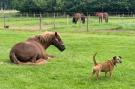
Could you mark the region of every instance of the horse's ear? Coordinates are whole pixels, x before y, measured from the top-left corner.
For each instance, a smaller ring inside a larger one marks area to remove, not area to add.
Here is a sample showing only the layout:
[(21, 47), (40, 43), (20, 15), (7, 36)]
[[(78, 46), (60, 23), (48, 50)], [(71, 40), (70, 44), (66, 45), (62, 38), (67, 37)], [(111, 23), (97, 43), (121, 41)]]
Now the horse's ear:
[(57, 32), (55, 32), (55, 36), (59, 35), (57, 33)]

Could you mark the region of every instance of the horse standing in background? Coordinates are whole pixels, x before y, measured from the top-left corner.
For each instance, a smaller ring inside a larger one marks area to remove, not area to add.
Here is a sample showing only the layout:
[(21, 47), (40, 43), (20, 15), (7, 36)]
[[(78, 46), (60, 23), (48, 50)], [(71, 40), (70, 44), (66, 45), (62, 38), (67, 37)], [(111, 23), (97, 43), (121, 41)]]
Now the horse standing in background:
[(72, 22), (76, 24), (77, 24), (78, 20), (81, 20), (84, 25), (86, 16), (82, 13), (76, 13), (73, 15), (73, 19)]
[(107, 12), (97, 12), (96, 15), (97, 16), (99, 17), (99, 23), (103, 23), (102, 22), (104, 19), (107, 24), (108, 22), (108, 16), (109, 16)]

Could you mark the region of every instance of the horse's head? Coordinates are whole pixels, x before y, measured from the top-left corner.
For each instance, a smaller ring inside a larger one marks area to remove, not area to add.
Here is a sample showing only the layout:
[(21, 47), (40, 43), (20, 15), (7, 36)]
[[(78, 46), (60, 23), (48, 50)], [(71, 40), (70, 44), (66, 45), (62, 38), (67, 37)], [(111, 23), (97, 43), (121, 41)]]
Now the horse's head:
[(82, 12), (81, 16), (81, 20), (83, 24), (85, 23), (85, 19), (86, 17)]
[(51, 45), (53, 45), (59, 49), (60, 51), (64, 51), (65, 49), (64, 43), (62, 41), (60, 37), (60, 34), (56, 32), (45, 32), (41, 34), (30, 38), (27, 40), (32, 40), (33, 42), (33, 40), (38, 42), (46, 49)]
[(65, 50), (65, 46), (63, 42), (60, 37), (60, 35), (56, 32), (55, 31), (54, 36), (52, 40), (52, 45), (53, 45), (59, 49), (60, 51), (64, 51)]
[(99, 16), (100, 12), (96, 12), (95, 15), (98, 16)]

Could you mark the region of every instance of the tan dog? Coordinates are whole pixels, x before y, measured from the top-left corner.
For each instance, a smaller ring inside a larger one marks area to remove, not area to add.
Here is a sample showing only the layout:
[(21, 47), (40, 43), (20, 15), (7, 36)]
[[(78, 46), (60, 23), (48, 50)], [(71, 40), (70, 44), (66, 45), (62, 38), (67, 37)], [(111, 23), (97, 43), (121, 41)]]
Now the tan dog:
[(93, 57), (94, 65), (92, 73), (92, 77), (91, 75), (92, 78), (95, 73), (98, 81), (100, 73), (101, 72), (105, 72), (105, 77), (108, 72), (109, 72), (111, 78), (112, 74), (112, 71), (114, 67), (114, 65), (115, 67), (117, 63), (122, 63), (122, 59), (121, 61), (122, 57), (120, 56), (115, 56), (110, 60), (107, 61), (103, 63), (97, 63), (95, 59), (95, 57), (97, 53), (95, 53)]

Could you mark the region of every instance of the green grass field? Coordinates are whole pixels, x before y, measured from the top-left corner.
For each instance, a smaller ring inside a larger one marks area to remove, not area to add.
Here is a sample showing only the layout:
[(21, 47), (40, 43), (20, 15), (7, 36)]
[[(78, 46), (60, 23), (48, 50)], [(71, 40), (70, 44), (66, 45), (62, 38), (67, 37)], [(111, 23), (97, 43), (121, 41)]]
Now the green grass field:
[[(44, 32), (45, 30), (40, 31), (14, 30), (15, 29), (9, 30), (5, 30), (1, 29), (0, 32), (0, 89), (135, 89), (135, 60), (134, 62), (135, 56), (135, 51), (134, 53), (135, 47), (135, 32), (132, 30), (135, 30), (135, 26), (133, 22), (132, 21), (132, 25), (128, 18), (126, 21), (127, 22), (129, 21), (130, 23), (126, 24), (116, 24), (120, 21), (118, 20), (114, 20), (114, 19), (108, 24), (104, 24), (106, 23), (101, 24), (95, 23), (90, 24), (90, 28), (89, 32), (85, 32), (86, 29), (82, 26), (76, 25), (71, 25), (70, 23), (69, 27), (59, 27), (52, 31), (57, 31), (61, 33), (64, 42), (66, 47), (66, 49), (64, 52), (60, 52), (58, 49), (53, 46), (50, 46), (47, 51), (48, 53), (56, 56), (54, 59), (50, 60), (47, 64), (43, 65), (33, 66), (35, 65), (19, 65), (11, 64), (9, 60), (9, 52), (12, 46), (16, 43), (24, 40), (33, 35), (35, 35)], [(88, 78), (92, 70), (91, 69), (93, 65), (92, 57), (95, 52), (98, 52), (97, 59), (98, 62), (102, 62), (111, 58), (111, 57), (119, 55), (123, 57), (123, 63), (118, 65), (114, 69), (112, 78), (104, 77), (104, 73), (101, 73), (101, 78), (97, 81), (95, 76), (92, 80)], [(116, 30), (108, 30), (111, 28), (116, 28), (114, 27), (118, 25), (119, 26), (124, 26), (120, 28), (122, 29)], [(17, 24), (18, 27), (19, 25), (20, 24), (16, 21), (13, 22)], [(60, 20), (61, 23), (64, 20)], [(22, 21), (21, 23), (26, 23)], [(103, 29), (100, 28), (102, 27)], [(81, 28), (82, 30), (79, 29)], [(110, 28), (108, 29), (105, 28)]]

